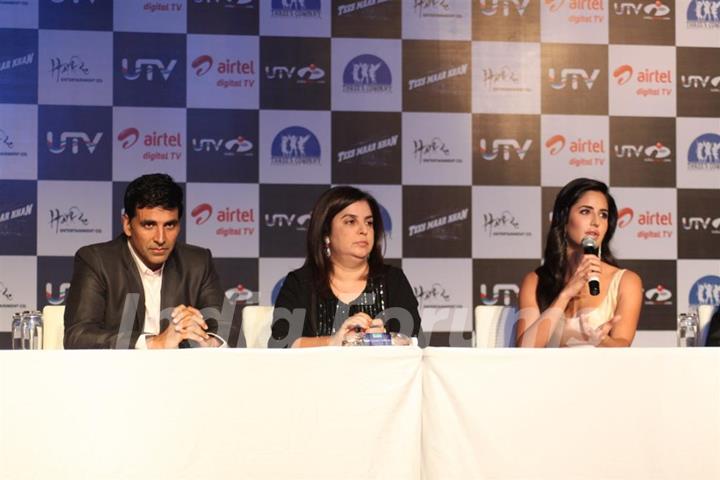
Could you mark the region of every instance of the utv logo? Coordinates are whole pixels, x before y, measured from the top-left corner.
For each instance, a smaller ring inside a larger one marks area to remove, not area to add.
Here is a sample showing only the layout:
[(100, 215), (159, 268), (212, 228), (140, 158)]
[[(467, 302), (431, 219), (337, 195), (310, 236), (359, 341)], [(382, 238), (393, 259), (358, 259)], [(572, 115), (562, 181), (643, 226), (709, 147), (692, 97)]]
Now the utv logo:
[(265, 74), (267, 79), (272, 80), (295, 80), (296, 83), (301, 84), (325, 83), (325, 71), (321, 68), (314, 64), (311, 64), (303, 67), (271, 66), (265, 66)]
[(615, 145), (614, 148), (615, 156), (618, 158), (641, 158), (644, 162), (653, 163), (667, 163), (672, 161), (671, 158), (672, 153), (671, 149), (665, 146), (661, 142), (657, 142), (656, 144), (648, 146), (640, 145)]
[(509, 161), (513, 152), (521, 160), (525, 160), (524, 159), (532, 145), (532, 139), (526, 139), (522, 145), (515, 139), (496, 139), (492, 141), (492, 146), (489, 150), (487, 146), (488, 141), (484, 138), (480, 138), (480, 152), (481, 156), (484, 160), (491, 161), (497, 159), (499, 154), (504, 161)]
[(519, 16), (523, 16), (530, 1), (531, 0), (479, 0), (480, 8), (481, 13), (486, 16), (495, 16), (499, 11), (501, 15), (506, 17), (510, 15), (512, 11), (516, 12)]
[(271, 9), (271, 15), (277, 17), (311, 17), (320, 18), (321, 14), (321, 4), (320, 0), (272, 0)]
[(666, 287), (660, 284), (655, 287), (646, 290), (644, 295), (645, 297), (645, 305), (672, 305), (672, 299), (673, 295), (671, 291)]
[(299, 231), (306, 231), (308, 228), (311, 216), (310, 212), (303, 214), (286, 214), (282, 213), (270, 214), (265, 214), (264, 218), (265, 222), (265, 226), (270, 228), (275, 227), (283, 228), (284, 227), (289, 227)]
[(64, 303), (68, 291), (70, 287), (70, 283), (64, 282), (60, 284), (57, 297), (54, 296), (53, 291), (54, 290), (52, 282), (47, 282), (45, 290), (46, 298), (47, 302), (52, 305), (59, 305)]
[(670, 20), (671, 8), (659, 1), (650, 3), (638, 2), (618, 2), (614, 3), (614, 10), (616, 15), (621, 16), (642, 16), (643, 19), (648, 20)]
[(682, 217), (682, 225), (684, 230), (705, 231), (709, 231), (713, 234), (720, 234), (720, 217), (715, 218), (709, 217)]
[(548, 75), (552, 88), (558, 90), (565, 89), (569, 83), (571, 90), (578, 90), (580, 87), (581, 81), (587, 90), (591, 90), (600, 73), (600, 69), (593, 69), (591, 73), (588, 73), (585, 69), (577, 68), (562, 68), (558, 77), (555, 68), (549, 68)]
[(720, 75), (713, 77), (709, 75), (681, 75), (681, 84), (684, 88), (691, 89), (689, 88), (698, 89), (707, 89), (712, 92), (716, 93), (720, 93)]
[(283, 130), (277, 134), (272, 143), (271, 150), (271, 164), (276, 165), (303, 165), (320, 164), (321, 158), (321, 150), (319, 142), (314, 133), (304, 127), (298, 126), (291, 126)]
[(343, 91), (354, 93), (367, 93), (380, 92), (389, 93), (392, 88), (392, 74), (390, 69), (386, 63), (380, 58), (374, 55), (368, 54), (363, 54), (352, 59), (346, 66), (343, 73)]
[(72, 154), (78, 154), (80, 149), (80, 145), (83, 144), (90, 154), (93, 154), (103, 136), (103, 132), (96, 133), (92, 139), (86, 132), (62, 132), (59, 137), (59, 143), (55, 145), (55, 138), (53, 132), (47, 131), (46, 138), (49, 151), (54, 154), (60, 154), (64, 153), (67, 147), (70, 146)]
[(688, 153), (688, 168), (695, 170), (711, 170), (720, 169), (720, 135), (712, 133), (706, 133), (696, 138), (690, 145)]
[(193, 138), (191, 142), (192, 147), (195, 152), (221, 152), (227, 156), (232, 156), (238, 153), (246, 153), (252, 151), (254, 146), (252, 142), (239, 135), (238, 137), (227, 140), (220, 138), (221, 139), (203, 138), (201, 139)]
[(688, 5), (686, 14), (688, 27), (693, 28), (710, 28), (715, 29), (720, 28), (720, 0), (691, 0)]
[(517, 298), (519, 291), (519, 287), (515, 284), (506, 284), (502, 283), (494, 285), (492, 289), (492, 296), (488, 295), (488, 286), (483, 282), (480, 286), (480, 301), (485, 305), (495, 305), (501, 301), (503, 305), (508, 306), (512, 304), (513, 298)]
[(178, 61), (174, 59), (168, 62), (167, 66), (159, 59), (145, 59), (143, 58), (135, 60), (131, 69), (127, 58), (121, 59), (121, 68), (123, 77), (127, 80), (132, 81), (137, 80), (144, 72), (146, 81), (153, 81), (155, 77), (155, 71), (159, 72), (163, 79), (167, 81), (172, 73)]

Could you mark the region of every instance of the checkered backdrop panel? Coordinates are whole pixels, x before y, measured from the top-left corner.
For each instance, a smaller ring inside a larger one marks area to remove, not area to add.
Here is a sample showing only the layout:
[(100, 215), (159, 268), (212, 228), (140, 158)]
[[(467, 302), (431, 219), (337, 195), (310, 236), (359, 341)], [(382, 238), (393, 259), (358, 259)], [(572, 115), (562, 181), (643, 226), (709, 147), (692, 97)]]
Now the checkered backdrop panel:
[(332, 184), (356, 184), (378, 198), (388, 233), (386, 256), (404, 268), (423, 308), (423, 326), (442, 344), (442, 332), (470, 332), (472, 307), (485, 304), (516, 305), (519, 279), (539, 264), (552, 202), (562, 184), (582, 175), (609, 182), (621, 212), (613, 249), (623, 264), (642, 275), (646, 290), (640, 330), (672, 330), (676, 313), (694, 304), (720, 304), (720, 0), (610, 2), (603, 0), (372, 0), (173, 0), (0, 0), (0, 331), (8, 331), (12, 311), (63, 303), (70, 283), (73, 253), (82, 245), (108, 240), (119, 234), (122, 192), (129, 181), (146, 172), (168, 172), (187, 192), (182, 240), (211, 248), (228, 295), (240, 303), (271, 304), (287, 271), (302, 264), (305, 233), (313, 201)]

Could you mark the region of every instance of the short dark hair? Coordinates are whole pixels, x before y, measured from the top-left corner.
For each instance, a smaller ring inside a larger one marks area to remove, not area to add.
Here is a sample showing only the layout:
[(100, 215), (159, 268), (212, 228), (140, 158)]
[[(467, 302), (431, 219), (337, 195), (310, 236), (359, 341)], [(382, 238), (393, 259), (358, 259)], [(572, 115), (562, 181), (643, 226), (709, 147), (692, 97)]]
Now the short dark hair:
[(337, 186), (326, 191), (319, 197), (313, 209), (311, 218), (307, 233), (306, 246), (307, 251), (305, 264), (311, 268), (316, 286), (322, 295), (327, 296), (331, 294), (329, 281), (332, 265), (324, 253), (324, 238), (330, 234), (332, 220), (338, 213), (353, 203), (360, 201), (367, 201), (373, 217), (374, 244), (368, 259), (371, 276), (380, 273), (383, 262), (383, 249), (385, 238), (385, 232), (379, 203), (369, 193), (350, 186)]
[(144, 175), (135, 179), (127, 186), (124, 197), (124, 207), (125, 213), (130, 220), (136, 216), (136, 209), (141, 208), (151, 208), (160, 207), (167, 210), (178, 209), (179, 218), (182, 218), (183, 212), (183, 192), (180, 186), (174, 182), (170, 175), (159, 173)]

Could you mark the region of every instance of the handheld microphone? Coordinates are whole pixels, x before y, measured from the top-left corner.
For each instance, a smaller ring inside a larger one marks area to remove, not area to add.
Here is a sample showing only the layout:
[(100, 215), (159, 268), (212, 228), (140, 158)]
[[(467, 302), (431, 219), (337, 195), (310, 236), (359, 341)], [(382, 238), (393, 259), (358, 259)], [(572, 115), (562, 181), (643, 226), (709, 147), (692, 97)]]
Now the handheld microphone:
[[(581, 243), (585, 254), (589, 254), (597, 256), (598, 252), (594, 238), (590, 237), (584, 237)], [(599, 278), (596, 274), (592, 274), (588, 281), (588, 286), (590, 295), (595, 296), (599, 295), (600, 291), (600, 285)]]

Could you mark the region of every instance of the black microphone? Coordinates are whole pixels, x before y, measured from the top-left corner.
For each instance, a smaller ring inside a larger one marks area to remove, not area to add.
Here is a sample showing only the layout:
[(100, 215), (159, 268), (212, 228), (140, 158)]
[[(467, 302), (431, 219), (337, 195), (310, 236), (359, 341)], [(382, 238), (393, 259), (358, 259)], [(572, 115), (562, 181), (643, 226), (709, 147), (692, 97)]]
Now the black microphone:
[[(586, 237), (581, 241), (584, 253), (597, 256), (598, 252), (594, 238), (590, 237)], [(589, 277), (588, 283), (589, 291), (590, 295), (595, 296), (599, 295), (600, 291), (600, 286), (599, 277), (594, 273)]]

